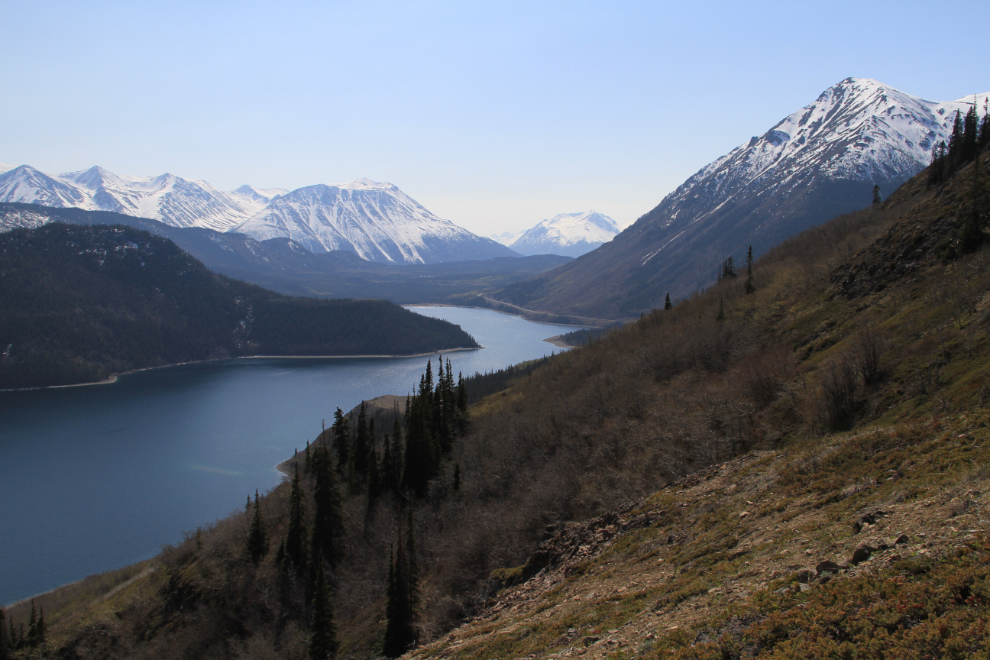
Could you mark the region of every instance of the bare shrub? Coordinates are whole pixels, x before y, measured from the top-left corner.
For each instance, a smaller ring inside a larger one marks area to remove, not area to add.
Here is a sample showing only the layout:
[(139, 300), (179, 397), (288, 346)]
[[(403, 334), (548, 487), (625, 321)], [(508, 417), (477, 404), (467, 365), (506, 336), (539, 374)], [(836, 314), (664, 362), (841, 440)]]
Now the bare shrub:
[(794, 368), (794, 359), (790, 350), (783, 346), (777, 346), (752, 354), (743, 360), (739, 368), (739, 377), (745, 391), (758, 407), (762, 408), (772, 403), (787, 381), (793, 376)]
[(821, 396), (819, 402), (821, 416), (826, 426), (833, 430), (841, 430), (849, 427), (852, 423), (856, 405), (856, 393), (858, 385), (858, 371), (854, 360), (847, 355), (829, 358), (820, 369)]
[(883, 360), (887, 345), (886, 339), (878, 329), (870, 325), (856, 335), (853, 341), (853, 350), (857, 368), (866, 385), (872, 385), (883, 379), (885, 372)]

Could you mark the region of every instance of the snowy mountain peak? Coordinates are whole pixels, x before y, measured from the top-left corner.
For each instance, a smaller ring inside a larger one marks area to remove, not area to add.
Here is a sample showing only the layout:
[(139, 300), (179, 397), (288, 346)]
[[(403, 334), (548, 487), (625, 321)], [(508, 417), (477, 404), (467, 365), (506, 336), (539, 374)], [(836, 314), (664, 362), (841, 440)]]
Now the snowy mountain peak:
[(525, 255), (544, 254), (553, 254), (576, 257), (586, 253), (609, 241), (619, 233), (619, 227), (612, 218), (592, 210), (587, 212), (563, 213), (542, 221), (527, 231), (510, 245), (512, 249)]
[(348, 190), (375, 190), (398, 191), (399, 189), (394, 184), (377, 182), (366, 178), (360, 178), (350, 182), (336, 185), (335, 187)]

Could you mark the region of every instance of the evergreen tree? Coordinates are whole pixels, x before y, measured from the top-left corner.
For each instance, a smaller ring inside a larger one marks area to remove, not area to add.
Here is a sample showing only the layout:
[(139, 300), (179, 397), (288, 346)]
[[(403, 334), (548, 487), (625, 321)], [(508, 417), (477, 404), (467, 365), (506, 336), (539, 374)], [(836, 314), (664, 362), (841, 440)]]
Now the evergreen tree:
[(745, 293), (748, 295), (755, 292), (755, 287), (753, 279), (753, 258), (752, 247), (751, 244), (748, 248), (746, 261), (747, 271), (747, 277), (745, 285)]
[(455, 463), (452, 488), (454, 492), (458, 492), (460, 490), (461, 482), (461, 475), (460, 470), (459, 463)]
[(333, 607), (329, 589), (326, 578), (323, 557), (315, 557), (314, 561), (317, 567), (316, 579), (312, 604), (311, 635), (308, 647), (308, 655), (311, 660), (326, 660), (334, 657), (337, 650), (336, 632), (333, 617)]
[(468, 424), (468, 397), (466, 385), (463, 376), (459, 371), (456, 393), (456, 402), (455, 425), (459, 436), (463, 436), (466, 433)]
[(668, 310), (672, 309), (672, 302), (668, 291), (665, 298), (664, 309), (664, 310)]
[(393, 431), (391, 440), (392, 458), (391, 473), (387, 476), (391, 484), (390, 490), (397, 491), (401, 489), (403, 480), (403, 473), (405, 457), (403, 431), (398, 409), (398, 405), (396, 402), (394, 413)]
[(961, 151), (964, 131), (961, 113), (957, 111), (954, 121), (952, 135), (951, 133), (948, 148), (948, 165), (946, 174), (952, 174), (957, 170), (961, 162)]
[(353, 445), (353, 456), (355, 476), (358, 482), (363, 482), (367, 476), (368, 465), (369, 437), (366, 403), (362, 401), (360, 406)]
[[(932, 144), (931, 159), (928, 172), (928, 186), (935, 185), (941, 182), (943, 178), (941, 173), (944, 162), (940, 158), (939, 145)], [(944, 151), (944, 142), (941, 142), (942, 148)]]
[(304, 466), (307, 473), (311, 472), (312, 466), (312, 462), (310, 444), (307, 439), (304, 457)]
[(386, 628), (383, 646), (383, 654), (387, 657), (398, 657), (415, 645), (415, 632), (413, 627), (417, 597), (418, 570), (415, 560), (415, 546), (411, 525), (412, 517), (410, 508), (409, 523), (410, 528), (408, 537), (403, 544), (401, 524), (399, 524), (397, 549), (390, 561), (387, 590), (386, 621)]
[(405, 458), (403, 476), (405, 487), (419, 498), (426, 495), (428, 483), (437, 473), (441, 452), (433, 431), (434, 396), (431, 365), (428, 360), (426, 372), (421, 379), (417, 395), (407, 400), (407, 407), (405, 441)]
[(24, 644), (29, 647), (32, 647), (36, 645), (37, 612), (35, 606), (34, 600), (32, 598), (31, 605), (31, 609), (29, 618), (27, 634), (24, 640)]
[(251, 556), (253, 563), (257, 565), (267, 552), (268, 548), (268, 540), (265, 526), (260, 509), (260, 501), (257, 489), (254, 504), (254, 513), (251, 524), (247, 543), (249, 555)]
[(8, 620), (8, 627), (7, 644), (10, 651), (14, 651), (20, 649), (20, 640), (17, 629), (15, 627), (12, 616)]
[(285, 557), (294, 572), (300, 574), (305, 568), (306, 563), (307, 535), (302, 491), (299, 478), (298, 466), (297, 466), (292, 480), (290, 494), (290, 507), (288, 531), (285, 540)]
[(977, 113), (976, 104), (974, 101), (973, 105), (966, 114), (963, 124), (963, 131), (960, 149), (960, 159), (961, 163), (965, 163), (975, 158), (978, 145), (978, 141), (979, 119)]
[(338, 407), (334, 415), (334, 422), (332, 426), (333, 444), (333, 450), (338, 462), (338, 470), (343, 471), (347, 464), (349, 459), (349, 449), (350, 433), (348, 421), (342, 410)]
[(312, 554), (314, 558), (321, 557), (332, 566), (336, 566), (341, 554), (340, 541), (343, 535), (343, 521), (341, 497), (337, 485), (337, 479), (332, 463), (332, 456), (324, 447), (320, 447), (315, 454), (314, 461), (315, 482), (313, 495), (314, 505), (312, 540)]
[(373, 439), (370, 444), (368, 456), (368, 476), (367, 480), (368, 486), (368, 492), (369, 506), (383, 493), (383, 487), (381, 475), (381, 471), (377, 455), (376, 444)]
[(984, 149), (990, 142), (990, 108), (988, 108), (988, 99), (985, 99), (984, 108), (984, 114), (979, 134), (978, 145), (980, 149)]
[(5, 614), (4, 609), (0, 606), (0, 660), (8, 660), (10, 656), (10, 650), (5, 619)]
[(41, 605), (38, 620), (35, 627), (33, 646), (38, 647), (36, 646), (44, 645), (46, 638), (47, 630), (44, 615), (44, 609)]
[(725, 319), (724, 309), (723, 307), (724, 299), (720, 297), (720, 302), (718, 312), (715, 320), (720, 322)]
[(882, 201), (881, 194), (881, 190), (878, 184), (875, 184), (872, 191), (872, 204), (875, 206), (880, 205)]

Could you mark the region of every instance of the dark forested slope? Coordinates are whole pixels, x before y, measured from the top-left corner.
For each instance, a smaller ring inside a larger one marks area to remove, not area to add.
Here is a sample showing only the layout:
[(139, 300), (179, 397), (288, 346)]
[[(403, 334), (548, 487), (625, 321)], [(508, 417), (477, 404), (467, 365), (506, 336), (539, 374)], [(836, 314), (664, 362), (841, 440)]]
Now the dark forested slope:
[(18, 229), (0, 235), (0, 388), (39, 386), (97, 381), (115, 372), (186, 361), (254, 355), (406, 355), (478, 345), (457, 326), (407, 311), (386, 301), (291, 298), (215, 274), (170, 241), (133, 228), (118, 226), (72, 226), (54, 223), (35, 229)]

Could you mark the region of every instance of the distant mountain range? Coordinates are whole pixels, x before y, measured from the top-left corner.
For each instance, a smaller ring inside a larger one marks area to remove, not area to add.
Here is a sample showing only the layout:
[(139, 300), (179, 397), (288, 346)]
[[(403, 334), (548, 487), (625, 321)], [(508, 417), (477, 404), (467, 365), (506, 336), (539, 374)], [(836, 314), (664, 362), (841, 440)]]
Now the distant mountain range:
[(933, 145), (949, 138), (956, 112), (965, 113), (975, 101), (981, 108), (987, 93), (942, 103), (920, 99), (873, 80), (848, 78), (824, 91), (816, 100), (697, 172), (648, 213), (606, 245), (534, 280), (517, 283), (498, 291), (492, 297), (520, 307), (546, 312), (628, 319), (663, 304), (665, 295), (684, 296), (715, 281), (720, 262), (730, 255), (740, 264), (750, 244), (757, 255), (788, 237), (842, 213), (870, 206), (874, 184), (886, 196), (929, 164)]
[(200, 227), (222, 232), (235, 231), (259, 240), (288, 237), (312, 252), (348, 250), (367, 260), (382, 263), (408, 264), (489, 259), (519, 254), (490, 239), (480, 237), (435, 215), (393, 185), (362, 179), (336, 186), (314, 185), (292, 191), (244, 186), (229, 192), (218, 190), (205, 181), (192, 181), (166, 173), (157, 177), (118, 176), (100, 167), (53, 176), (26, 165), (17, 167), (0, 166), (0, 202), (22, 202), (58, 208), (76, 208), (93, 211), (108, 211), (157, 220), (173, 227)]
[(535, 226), (523, 232), (508, 232), (492, 237), (522, 255), (552, 254), (573, 257), (580, 256), (611, 240), (620, 231), (615, 221), (611, 218), (592, 210), (587, 212), (563, 213), (542, 221)]
[(451, 304), (478, 305), (477, 292), (495, 289), (549, 270), (567, 262), (571, 258), (552, 255), (502, 257), (484, 260), (466, 260), (427, 264), (393, 264), (369, 262), (351, 251), (311, 252), (290, 238), (276, 238), (260, 241), (234, 231), (222, 232), (200, 227), (174, 227), (156, 220), (104, 211), (88, 211), (76, 208), (56, 208), (30, 204), (0, 202), (0, 237), (3, 229), (36, 228), (55, 222), (77, 225), (126, 225), (169, 239), (215, 272), (246, 281), (287, 295), (344, 298), (378, 298), (402, 304), (427, 302)]

